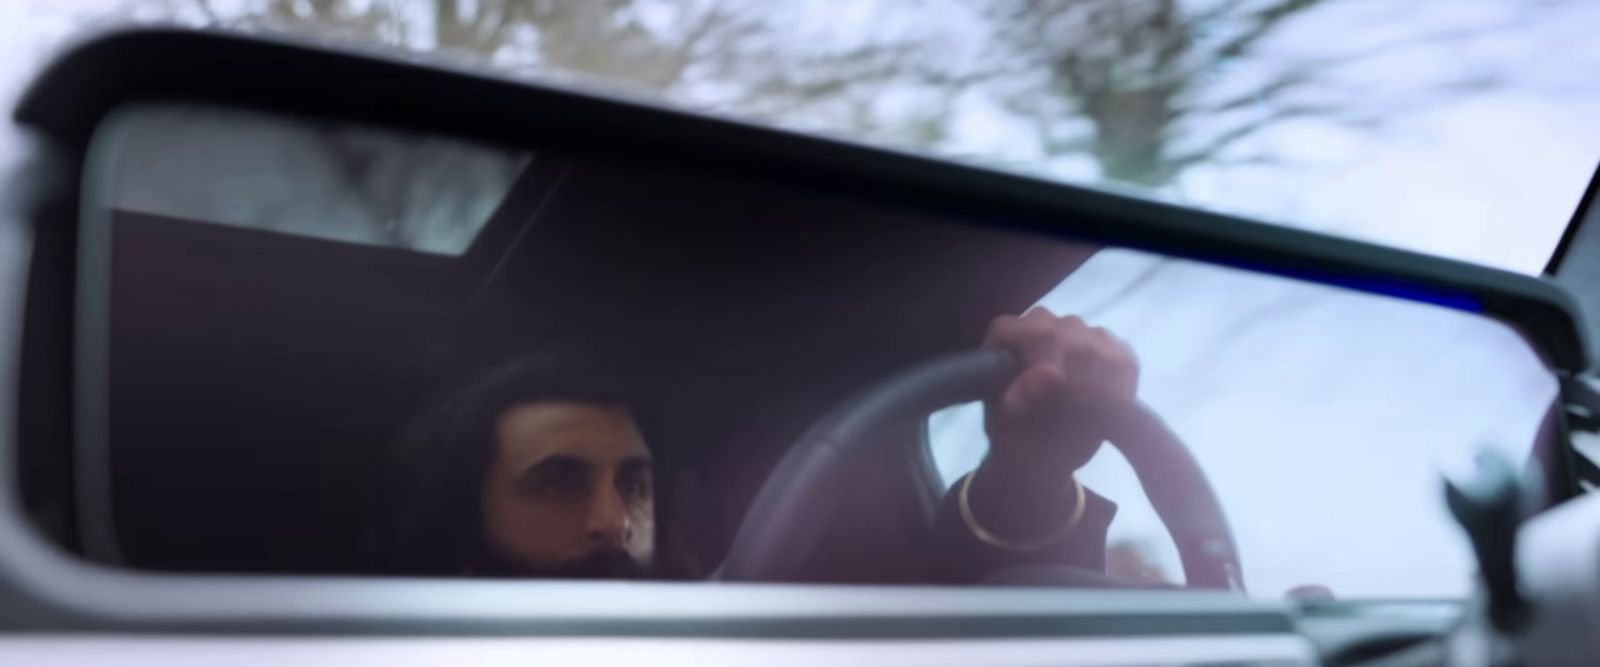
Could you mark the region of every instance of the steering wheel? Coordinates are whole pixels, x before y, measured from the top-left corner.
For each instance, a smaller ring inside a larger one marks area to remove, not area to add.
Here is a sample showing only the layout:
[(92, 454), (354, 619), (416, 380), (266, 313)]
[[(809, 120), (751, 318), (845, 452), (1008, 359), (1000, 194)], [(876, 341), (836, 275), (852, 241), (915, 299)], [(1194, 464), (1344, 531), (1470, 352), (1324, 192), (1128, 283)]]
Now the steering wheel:
[[(763, 485), (738, 529), (720, 573), (723, 580), (782, 581), (798, 578), (835, 508), (837, 494), (825, 493), (850, 453), (887, 441), (871, 437), (886, 425), (902, 419), (923, 417), (942, 408), (998, 394), (1019, 371), (1016, 359), (1005, 350), (985, 349), (931, 361), (902, 372), (835, 408), (816, 422), (789, 449)], [(1242, 574), (1230, 526), (1209, 481), (1188, 449), (1149, 408), (1141, 403), (1113, 443), (1124, 455), (1177, 547), (1183, 566), (1187, 588), (1241, 589)], [(1099, 573), (1061, 566), (1055, 583), (1094, 581), (1118, 582)]]

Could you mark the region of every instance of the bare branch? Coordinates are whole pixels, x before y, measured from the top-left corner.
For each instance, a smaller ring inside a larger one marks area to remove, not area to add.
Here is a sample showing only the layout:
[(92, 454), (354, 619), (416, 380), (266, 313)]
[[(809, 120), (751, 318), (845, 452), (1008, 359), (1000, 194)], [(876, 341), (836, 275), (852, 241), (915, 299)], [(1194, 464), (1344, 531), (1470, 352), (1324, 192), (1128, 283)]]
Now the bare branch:
[(709, 36), (732, 21), (733, 17), (719, 7), (712, 7), (701, 19), (685, 36), (675, 51), (677, 58), (684, 61), (692, 60), (696, 55), (696, 51)]
[(1193, 22), (1201, 24), (1222, 20), (1234, 15), (1248, 0), (1224, 0), (1202, 12), (1195, 13), (1191, 18)]
[(1248, 52), (1261, 40), (1286, 21), (1322, 3), (1324, 0), (1279, 0), (1270, 6), (1250, 12), (1246, 18), (1252, 23), (1239, 34), (1221, 44), (1213, 53), (1213, 58), (1218, 61), (1223, 61), (1238, 57)]
[(1419, 36), (1403, 37), (1395, 40), (1367, 46), (1355, 51), (1333, 56), (1306, 61), (1305, 66), (1329, 70), (1363, 62), (1379, 56), (1392, 55), (1396, 52), (1428, 46), (1444, 46), (1482, 38), (1486, 35), (1498, 33), (1500, 29), (1477, 26), (1473, 27), (1443, 30)]
[(1328, 104), (1301, 104), (1280, 107), (1264, 115), (1215, 136), (1200, 146), (1162, 160), (1162, 168), (1169, 171), (1172, 175), (1196, 164), (1210, 161), (1232, 146), (1277, 123), (1292, 119), (1313, 117), (1336, 118), (1341, 112), (1341, 107)]
[(1300, 66), (1280, 74), (1264, 85), (1237, 96), (1213, 103), (1182, 106), (1175, 110), (1176, 115), (1209, 114), (1222, 114), (1266, 104), (1283, 95), (1299, 90), (1317, 81), (1317, 69), (1310, 66)]

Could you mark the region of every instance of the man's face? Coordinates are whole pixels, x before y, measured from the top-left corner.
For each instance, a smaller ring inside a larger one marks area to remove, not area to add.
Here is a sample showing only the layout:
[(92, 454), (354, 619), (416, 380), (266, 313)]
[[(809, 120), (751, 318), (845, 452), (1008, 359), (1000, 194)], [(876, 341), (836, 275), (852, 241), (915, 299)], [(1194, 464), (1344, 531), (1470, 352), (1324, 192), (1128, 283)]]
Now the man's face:
[(649, 451), (636, 423), (625, 410), (609, 406), (564, 402), (544, 402), (518, 405), (502, 414), (496, 428), (498, 451), (483, 485), (484, 530), (495, 557), (510, 569), (528, 574), (600, 577), (630, 576), (644, 572), (652, 560), (654, 529), (653, 492)]

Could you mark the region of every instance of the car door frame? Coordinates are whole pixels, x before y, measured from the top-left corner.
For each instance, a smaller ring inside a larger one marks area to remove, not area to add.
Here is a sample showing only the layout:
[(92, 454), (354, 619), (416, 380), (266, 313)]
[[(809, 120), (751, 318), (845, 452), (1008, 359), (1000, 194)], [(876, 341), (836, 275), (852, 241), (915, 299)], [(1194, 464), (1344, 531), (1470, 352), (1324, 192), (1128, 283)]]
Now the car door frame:
[[(97, 125), (114, 108), (130, 101), (180, 99), (249, 106), (528, 145), (548, 144), (627, 155), (669, 155), (693, 168), (747, 173), (800, 186), (980, 219), (1004, 227), (1168, 254), (1477, 312), (1513, 326), (1563, 378), (1589, 368), (1589, 351), (1566, 292), (1537, 278), (1182, 207), (672, 109), (607, 93), (541, 85), (371, 53), (284, 40), (180, 30), (132, 30), (100, 35), (69, 50), (49, 67), (24, 97), (15, 117), (41, 138), (34, 163), (60, 176), (31, 195), (27, 224), (5, 228), (15, 242), (33, 247), (30, 279), (1, 286), (20, 326), (0, 331), (0, 345), (21, 355), (20, 380), (0, 388), (0, 400), (31, 420), (21, 436), (64, 448), (74, 433), (72, 335), (87, 323), (73, 316), (80, 169)], [(251, 633), (848, 638), (1295, 637), (1294, 609), (1284, 603), (1206, 594), (1022, 589), (520, 581), (180, 575), (129, 571), (81, 560), (41, 536), (16, 502), (0, 502), (0, 627), (38, 630)], [(16, 499), (17, 440), (0, 445), (0, 498)]]

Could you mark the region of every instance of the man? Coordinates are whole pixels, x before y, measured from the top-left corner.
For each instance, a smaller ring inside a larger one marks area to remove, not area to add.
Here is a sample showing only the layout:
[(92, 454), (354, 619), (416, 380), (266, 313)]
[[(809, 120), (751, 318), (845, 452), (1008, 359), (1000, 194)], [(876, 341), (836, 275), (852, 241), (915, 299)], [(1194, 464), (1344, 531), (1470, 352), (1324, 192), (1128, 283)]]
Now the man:
[(523, 362), (488, 375), (425, 415), (401, 440), (391, 457), (377, 512), (382, 517), (372, 547), (376, 567), (395, 574), (581, 577), (632, 577), (647, 574), (654, 552), (654, 502), (649, 451), (631, 401), (603, 383), (612, 376), (587, 363), (580, 367), (559, 363)]
[[(593, 383), (604, 374), (548, 368), (503, 370), (445, 405), (400, 448), (394, 523), (382, 535), (379, 555), (392, 571), (415, 574), (472, 574), (492, 576), (627, 577), (648, 574), (654, 557), (654, 506), (647, 432), (625, 398)], [(1079, 317), (1058, 318), (1042, 308), (1020, 316), (1001, 316), (992, 322), (984, 344), (1008, 349), (1020, 359), (1022, 370), (1001, 394), (985, 402), (985, 428), (991, 448), (978, 470), (954, 484), (941, 509), (936, 530), (940, 560), (929, 576), (945, 581), (965, 581), (1018, 565), (1067, 565), (1096, 571), (1104, 569), (1105, 531), (1116, 508), (1075, 481), (1072, 474), (1090, 459), (1134, 403), (1139, 369), (1129, 348), (1104, 329), (1088, 327)]]

